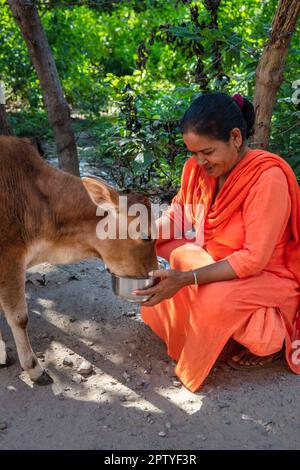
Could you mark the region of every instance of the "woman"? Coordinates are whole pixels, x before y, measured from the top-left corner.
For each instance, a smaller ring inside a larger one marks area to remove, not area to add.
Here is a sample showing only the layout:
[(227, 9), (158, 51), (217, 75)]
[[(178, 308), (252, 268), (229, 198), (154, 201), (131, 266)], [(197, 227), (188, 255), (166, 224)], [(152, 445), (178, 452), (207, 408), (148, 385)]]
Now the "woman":
[[(245, 348), (228, 362), (232, 367), (251, 370), (269, 364), (277, 358), (285, 343), (287, 361), (294, 372), (300, 373), (300, 341), (297, 311), (300, 303), (300, 192), (294, 173), (286, 162), (278, 156), (263, 150), (251, 150), (245, 141), (251, 134), (254, 124), (254, 110), (250, 102), (238, 94), (231, 97), (222, 93), (210, 93), (197, 98), (182, 118), (181, 129), (186, 147), (192, 154), (184, 166), (181, 187), (170, 208), (159, 221), (160, 238), (157, 245), (157, 254), (170, 260), (171, 269), (152, 273), (161, 280), (155, 286), (143, 291), (135, 291), (136, 295), (152, 294), (150, 300), (142, 305), (142, 318), (167, 345), (168, 353), (177, 363), (175, 371), (182, 382), (189, 390), (196, 391), (202, 384), (229, 338), (233, 338)], [(185, 239), (179, 240), (174, 235), (177, 228), (173, 209), (179, 206), (183, 208), (192, 206), (193, 223), (197, 231), (204, 227), (204, 243), (201, 248)], [(166, 221), (172, 224), (172, 237), (163, 241), (161, 234)], [(204, 214), (201, 220), (197, 219), (197, 206), (204, 205)]]

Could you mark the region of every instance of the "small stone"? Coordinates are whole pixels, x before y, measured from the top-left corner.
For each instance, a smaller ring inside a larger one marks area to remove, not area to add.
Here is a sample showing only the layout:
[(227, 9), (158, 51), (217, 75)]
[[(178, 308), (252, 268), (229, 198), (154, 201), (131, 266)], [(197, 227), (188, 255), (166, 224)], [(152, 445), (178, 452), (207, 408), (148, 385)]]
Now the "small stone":
[(134, 310), (130, 311), (127, 311), (125, 315), (128, 317), (135, 317), (136, 315), (136, 311), (132, 311)]
[(79, 374), (86, 376), (90, 375), (93, 371), (93, 366), (89, 362), (85, 360), (84, 362), (83, 360), (78, 369)]
[(230, 425), (233, 423), (229, 420), (225, 420), (224, 423), (226, 425)]
[(158, 436), (162, 437), (166, 437), (166, 432), (162, 431), (161, 430), (158, 434)]
[(40, 285), (41, 285), (45, 286), (47, 283), (46, 277), (44, 274), (42, 275), (39, 273), (31, 273), (26, 281), (26, 283), (30, 283), (37, 286)]
[(72, 317), (70, 317), (69, 319), (69, 323), (70, 322), (72, 323), (76, 321), (76, 318)]
[(269, 422), (263, 423), (263, 425), (267, 432), (271, 431), (273, 426), (274, 426), (275, 423), (271, 421)]
[(73, 375), (72, 379), (72, 383), (73, 382), (78, 384), (82, 382), (82, 376), (78, 374), (74, 374), (76, 375)]
[(71, 367), (73, 366), (73, 362), (72, 359), (67, 356), (63, 359), (63, 365)]
[(16, 392), (17, 391), (16, 387), (9, 385), (7, 386), (7, 390), (14, 392)]
[(182, 383), (181, 382), (177, 380), (173, 380), (173, 382), (172, 382), (174, 387), (178, 388), (182, 386)]
[(48, 337), (49, 336), (45, 333), (44, 333), (40, 335), (40, 338), (43, 339), (47, 339)]
[(135, 388), (138, 390), (146, 388), (150, 386), (150, 382), (144, 381), (140, 381), (136, 384)]
[(202, 434), (197, 434), (197, 436), (196, 436), (199, 440), (206, 441), (207, 439), (207, 437)]
[(73, 273), (70, 277), (69, 275), (69, 280), (78, 280), (79, 282), (80, 278), (80, 277), (74, 274)]
[(7, 429), (8, 428), (8, 424), (5, 422), (0, 422), (0, 431), (3, 431)]
[(93, 341), (89, 341), (88, 343), (87, 341), (87, 346), (91, 347), (92, 345), (93, 347), (94, 343)]
[(130, 375), (126, 372), (125, 371), (122, 375), (125, 380), (126, 380), (130, 379)]
[(166, 422), (166, 427), (167, 429), (171, 429), (172, 426), (170, 422)]
[(241, 419), (247, 421), (251, 421), (252, 420), (248, 415), (242, 414)]

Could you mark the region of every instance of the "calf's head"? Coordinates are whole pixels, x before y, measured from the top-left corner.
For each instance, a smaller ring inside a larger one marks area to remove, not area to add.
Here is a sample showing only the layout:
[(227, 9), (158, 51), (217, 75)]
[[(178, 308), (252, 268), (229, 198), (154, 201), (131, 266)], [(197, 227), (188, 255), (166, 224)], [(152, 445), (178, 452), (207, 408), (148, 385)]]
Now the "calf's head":
[(96, 216), (94, 248), (105, 263), (111, 272), (119, 276), (138, 277), (136, 278), (148, 277), (148, 273), (153, 269), (157, 269), (157, 262), (155, 248), (155, 224), (151, 209), (151, 205), (148, 199), (144, 196), (130, 192), (118, 192), (106, 184), (101, 178), (95, 177), (83, 177), (82, 181), (89, 195), (95, 206), (95, 212)]

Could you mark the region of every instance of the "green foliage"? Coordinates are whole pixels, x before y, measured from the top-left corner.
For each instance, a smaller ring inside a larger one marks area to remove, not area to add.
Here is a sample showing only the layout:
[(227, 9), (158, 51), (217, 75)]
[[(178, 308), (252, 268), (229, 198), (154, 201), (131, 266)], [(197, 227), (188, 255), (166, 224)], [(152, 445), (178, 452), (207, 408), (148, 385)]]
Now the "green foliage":
[(15, 112), (11, 112), (9, 118), (10, 116), (10, 121), (16, 135), (21, 136), (36, 137), (40, 139), (48, 139), (53, 137), (52, 129), (49, 124), (47, 115), (45, 111), (41, 110), (36, 110), (32, 111), (28, 110), (29, 111)]
[[(74, 112), (87, 118), (87, 123), (94, 122), (89, 131), (95, 140), (100, 164), (110, 166), (112, 175), (120, 185), (131, 185), (145, 189), (160, 186), (170, 195), (176, 190), (186, 153), (178, 129), (178, 121), (193, 98), (203, 90), (220, 90), (230, 93), (238, 91), (252, 99), (254, 93), (255, 71), (263, 46), (267, 39), (277, 4), (277, 0), (221, 1), (217, 14), (217, 25), (202, 1), (165, 0), (81, 1), (77, 2), (53, 0), (37, 3), (43, 25), (49, 41), (67, 99)], [(8, 92), (8, 105), (14, 112), (11, 116), (12, 124), (19, 134), (35, 134), (45, 138), (50, 135), (47, 121), (41, 118), (42, 100), (40, 88), (21, 35), (4, 0), (0, 0), (0, 71)], [(293, 83), (300, 78), (299, 53), (300, 36), (298, 29), (293, 36), (286, 62), (284, 81), (280, 90), (273, 117), (270, 150), (286, 158), (292, 165), (297, 175), (300, 175), (299, 160), (299, 105), (292, 103)]]
[[(161, 92), (154, 97), (149, 95), (141, 100), (136, 100), (138, 113), (140, 120), (136, 128), (129, 131), (120, 119), (120, 123), (107, 130), (99, 147), (99, 153), (103, 155), (103, 161), (111, 170), (111, 174), (121, 187), (127, 187), (142, 188), (151, 193), (152, 188), (156, 192), (159, 187), (163, 187), (163, 192), (169, 197), (173, 196), (180, 182), (180, 176), (183, 162), (187, 156), (178, 129), (178, 121), (189, 101), (176, 100), (176, 93), (167, 100), (165, 94)], [(123, 116), (125, 121), (128, 116)], [(155, 102), (155, 109), (152, 107)]]

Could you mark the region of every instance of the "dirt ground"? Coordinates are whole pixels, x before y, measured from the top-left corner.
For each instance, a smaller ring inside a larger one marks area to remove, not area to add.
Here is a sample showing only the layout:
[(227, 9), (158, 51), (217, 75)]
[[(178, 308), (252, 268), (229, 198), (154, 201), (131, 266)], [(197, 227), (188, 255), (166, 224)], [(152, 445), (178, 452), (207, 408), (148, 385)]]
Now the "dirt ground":
[[(45, 387), (34, 386), (21, 371), (18, 361), (13, 365), (0, 371), (0, 449), (103, 449), (107, 450), (126, 449), (180, 450), (213, 449), (297, 449), (300, 442), (300, 379), (288, 370), (283, 360), (266, 369), (249, 372), (232, 371), (223, 360), (218, 362), (201, 390), (193, 395), (174, 378), (174, 363), (168, 358), (164, 345), (140, 319), (138, 306), (117, 299), (111, 291), (109, 275), (105, 272), (102, 264), (94, 259), (73, 265), (53, 266), (45, 264), (33, 268), (28, 272), (27, 295), (30, 312), (29, 332), (32, 344), (44, 366), (50, 373), (54, 381), (52, 385)], [(15, 347), (9, 330), (2, 315), (0, 325), (12, 357), (17, 360)], [(85, 378), (77, 372), (82, 360), (88, 360), (93, 366), (93, 373)]]

